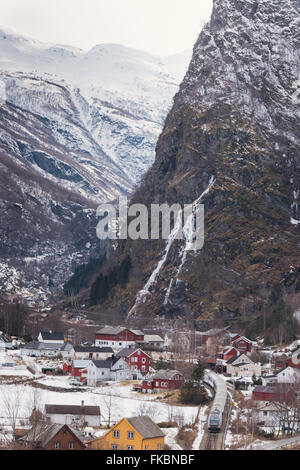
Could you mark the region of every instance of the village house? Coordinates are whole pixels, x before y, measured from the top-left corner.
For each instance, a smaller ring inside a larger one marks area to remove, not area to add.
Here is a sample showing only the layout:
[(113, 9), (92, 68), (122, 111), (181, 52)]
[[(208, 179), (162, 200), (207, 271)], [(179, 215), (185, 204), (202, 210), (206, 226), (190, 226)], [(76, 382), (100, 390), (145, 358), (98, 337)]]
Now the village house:
[(295, 399), (296, 395), (296, 391), (293, 385), (280, 383), (281, 384), (271, 384), (264, 386), (257, 386), (252, 392), (252, 399), (257, 401), (272, 402), (279, 402), (286, 403), (291, 402)]
[(86, 380), (87, 376), (87, 370), (88, 366), (91, 361), (92, 360), (74, 360), (70, 362), (72, 363), (64, 363), (63, 366), (63, 373), (66, 374), (70, 374), (72, 377), (80, 382), (84, 382)]
[(122, 358), (112, 357), (105, 360), (92, 360), (89, 365), (87, 369), (87, 385), (93, 387), (104, 381), (114, 381), (131, 380), (133, 375), (136, 375), (137, 379), (141, 377), (137, 371), (135, 372), (131, 371), (129, 364)]
[(145, 333), (144, 337), (144, 341), (136, 341), (137, 345), (146, 350), (155, 351), (161, 351), (164, 349), (165, 343), (164, 339), (162, 338), (158, 335), (146, 335)]
[(38, 337), (38, 341), (42, 343), (53, 343), (57, 344), (60, 343), (64, 343), (65, 341), (63, 333), (58, 332), (54, 332), (50, 330), (51, 331), (45, 332), (40, 332)]
[(179, 371), (173, 370), (159, 370), (156, 374), (149, 378), (143, 380), (140, 384), (136, 384), (133, 386), (133, 390), (138, 391), (144, 393), (159, 393), (163, 391), (173, 390), (180, 389), (183, 382), (183, 375)]
[(66, 424), (72, 426), (77, 426), (84, 427), (88, 426), (93, 427), (99, 427), (101, 424), (100, 406), (86, 406), (82, 400), (81, 405), (71, 405), (45, 404), (45, 414), (48, 420), (53, 423), (60, 424)]
[(219, 358), (224, 360), (227, 361), (231, 359), (233, 357), (237, 355), (238, 355), (239, 351), (234, 347), (232, 346), (228, 346), (224, 348), (224, 350), (220, 353), (219, 354)]
[(116, 357), (122, 358), (129, 364), (131, 371), (138, 371), (144, 373), (149, 372), (150, 360), (150, 356), (139, 348), (135, 348), (129, 347), (130, 348), (125, 348), (120, 351), (116, 354)]
[(254, 410), (254, 418), (257, 426), (267, 428), (271, 428), (270, 431), (274, 430), (276, 427), (280, 426), (280, 411), (281, 409), (278, 403), (263, 403), (260, 407)]
[(72, 350), (70, 352), (71, 357), (78, 360), (92, 359), (99, 360), (104, 360), (112, 356), (114, 353), (113, 349), (111, 347), (107, 347), (85, 346), (73, 346)]
[(48, 342), (44, 342), (34, 341), (23, 345), (20, 349), (21, 355), (25, 356), (46, 357), (61, 355), (64, 359), (71, 358), (71, 351), (73, 346), (69, 343), (59, 342), (61, 343)]
[(138, 417), (124, 418), (122, 419), (101, 437), (93, 440), (86, 443), (88, 449), (95, 450), (115, 450), (119, 451), (124, 450), (164, 450), (164, 440), (165, 436), (161, 429), (147, 416), (136, 416)]
[(95, 341), (95, 346), (101, 347), (106, 346), (110, 347), (117, 351), (130, 346), (134, 346), (136, 342), (140, 341), (144, 341), (144, 333), (139, 330), (134, 330), (122, 327), (105, 327), (100, 330), (96, 332)]
[(252, 341), (243, 336), (237, 335), (236, 336), (232, 338), (232, 346), (237, 349), (240, 353), (250, 354), (251, 353), (253, 348), (253, 344)]
[(15, 361), (13, 357), (8, 355), (0, 355), (0, 367), (2, 367), (13, 368), (15, 365)]
[(258, 363), (254, 363), (245, 353), (240, 353), (228, 360), (226, 364), (226, 373), (232, 376), (241, 377), (252, 377), (254, 374), (257, 378), (261, 376), (261, 365)]
[(288, 367), (275, 372), (274, 374), (278, 383), (290, 383), (288, 384), (296, 383), (300, 384), (300, 372), (297, 368)]
[(50, 424), (40, 423), (35, 426), (26, 434), (18, 439), (18, 443), (20, 448), (24, 447), (29, 449), (42, 450), (83, 450), (86, 448), (84, 442), (84, 435), (78, 431), (71, 428), (65, 424)]

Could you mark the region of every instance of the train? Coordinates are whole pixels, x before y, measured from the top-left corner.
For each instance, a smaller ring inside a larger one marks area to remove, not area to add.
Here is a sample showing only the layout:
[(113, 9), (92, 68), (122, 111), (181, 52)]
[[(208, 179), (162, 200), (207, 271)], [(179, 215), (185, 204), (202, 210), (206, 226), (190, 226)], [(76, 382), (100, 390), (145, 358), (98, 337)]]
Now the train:
[(225, 382), (223, 378), (214, 372), (210, 371), (205, 371), (204, 381), (210, 385), (215, 391), (215, 395), (211, 410), (209, 415), (208, 422), (208, 431), (211, 433), (217, 433), (221, 431), (223, 420), (223, 416), (226, 404), (227, 398), (227, 387)]

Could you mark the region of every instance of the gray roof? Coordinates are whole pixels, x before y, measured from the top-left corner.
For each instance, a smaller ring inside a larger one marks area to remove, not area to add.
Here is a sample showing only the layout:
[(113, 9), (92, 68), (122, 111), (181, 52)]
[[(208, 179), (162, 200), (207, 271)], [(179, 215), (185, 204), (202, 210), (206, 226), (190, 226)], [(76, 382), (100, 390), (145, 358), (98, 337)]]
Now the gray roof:
[(158, 335), (145, 335), (144, 337), (144, 341), (147, 342), (164, 342), (164, 340)]
[(228, 333), (227, 329), (229, 328), (227, 327), (225, 328), (217, 328), (211, 329), (205, 332), (200, 332), (201, 335), (214, 336), (223, 333)]
[(113, 349), (110, 347), (105, 347), (87, 346), (74, 346), (74, 351), (77, 352), (97, 353), (113, 353)]
[(116, 357), (122, 357), (126, 358), (128, 357), (138, 350), (139, 350), (148, 356), (148, 354), (143, 351), (141, 350), (143, 349), (136, 347), (138, 348), (134, 348), (126, 347), (128, 348), (124, 348), (116, 354)]
[(241, 353), (237, 353), (237, 354), (233, 356), (228, 360), (227, 359), (227, 364), (231, 364), (235, 362), (242, 354)]
[(98, 406), (73, 405), (68, 405), (46, 404), (45, 406), (45, 410), (46, 414), (78, 415), (85, 416), (100, 416), (100, 407)]
[(46, 343), (37, 341), (33, 341), (33, 342), (28, 343), (21, 347), (21, 349), (43, 350), (62, 350), (60, 351), (66, 350), (70, 350), (72, 346), (70, 343)]
[(172, 376), (179, 374), (180, 376), (184, 375), (182, 373), (176, 370), (162, 369), (163, 370), (159, 370), (155, 375), (150, 378), (154, 380), (157, 379), (170, 380), (174, 377)]
[(70, 427), (64, 424), (53, 424), (39, 423), (28, 432), (25, 436), (20, 439), (21, 441), (37, 443), (42, 447), (45, 447), (50, 441), (64, 426), (67, 426), (71, 431), (82, 443), (85, 439), (84, 435), (74, 430)]
[(135, 417), (127, 418), (126, 419), (143, 439), (159, 437), (164, 437), (165, 435), (162, 431), (157, 424), (154, 423), (150, 417), (146, 416), (139, 416)]
[(128, 348), (124, 348), (117, 353), (116, 356), (119, 357), (127, 357), (139, 349), (141, 348), (134, 348), (126, 347)]
[(116, 358), (111, 357), (105, 360), (91, 360), (92, 363), (98, 368), (111, 369), (112, 365), (113, 367), (114, 363), (116, 363), (118, 359)]
[(142, 331), (138, 330), (134, 330), (130, 328), (122, 327), (114, 327), (109, 326), (102, 328), (103, 329), (97, 331), (96, 334), (115, 335), (116, 335), (122, 332), (123, 331), (128, 330), (135, 334), (136, 335), (142, 335), (143, 337), (144, 333)]
[(60, 341), (64, 341), (64, 337), (63, 333), (57, 332), (49, 332), (51, 331), (46, 332), (42, 331), (43, 332), (40, 332), (43, 339), (45, 340)]

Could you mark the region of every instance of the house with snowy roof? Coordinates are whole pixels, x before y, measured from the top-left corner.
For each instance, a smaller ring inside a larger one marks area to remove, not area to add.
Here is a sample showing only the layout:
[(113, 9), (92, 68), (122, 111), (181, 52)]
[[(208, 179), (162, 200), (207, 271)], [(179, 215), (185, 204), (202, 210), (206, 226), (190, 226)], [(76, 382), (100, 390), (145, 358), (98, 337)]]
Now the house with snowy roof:
[(60, 354), (63, 358), (67, 358), (71, 357), (72, 344), (68, 343), (60, 342), (59, 343), (51, 342), (46, 342), (34, 341), (23, 345), (20, 349), (21, 355), (26, 356), (44, 357), (48, 357), (55, 356)]

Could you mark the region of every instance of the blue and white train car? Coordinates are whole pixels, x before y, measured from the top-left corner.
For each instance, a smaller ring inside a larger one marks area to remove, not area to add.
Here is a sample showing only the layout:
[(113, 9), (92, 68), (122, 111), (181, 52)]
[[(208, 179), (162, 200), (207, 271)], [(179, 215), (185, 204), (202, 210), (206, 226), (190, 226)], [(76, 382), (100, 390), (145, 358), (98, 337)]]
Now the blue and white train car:
[(215, 396), (211, 410), (208, 420), (208, 428), (209, 432), (216, 433), (220, 432), (222, 425), (223, 419), (223, 415), (225, 408), (227, 397), (227, 387), (225, 382), (222, 377), (215, 373), (206, 371), (204, 379), (215, 391)]

